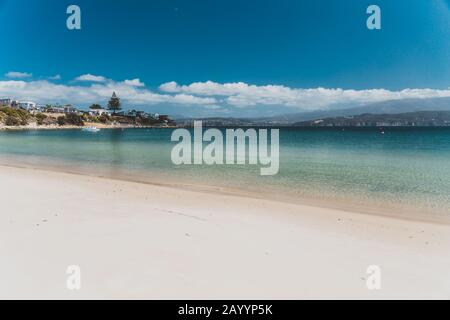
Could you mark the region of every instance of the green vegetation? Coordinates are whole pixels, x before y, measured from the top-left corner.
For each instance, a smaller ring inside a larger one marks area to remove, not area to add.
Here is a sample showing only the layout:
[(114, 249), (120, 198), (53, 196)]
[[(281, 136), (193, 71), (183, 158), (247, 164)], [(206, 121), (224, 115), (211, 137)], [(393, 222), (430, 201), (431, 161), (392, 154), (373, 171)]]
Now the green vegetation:
[(63, 116), (59, 116), (57, 119), (57, 121), (58, 125), (62, 126), (65, 125), (84, 126), (83, 116), (78, 115), (74, 113), (70, 113)]
[(82, 117), (83, 121), (86, 122), (99, 123), (106, 124), (108, 125), (113, 123), (114, 121), (114, 119), (110, 116), (105, 114), (98, 116), (83, 114)]
[(84, 117), (74, 113), (58, 117), (59, 118), (52, 117), (42, 113), (32, 114), (25, 110), (19, 108), (5, 107), (0, 107), (0, 125), (2, 124), (6, 126), (25, 126), (30, 124), (35, 123), (40, 126), (43, 125), (52, 125), (57, 124), (61, 126), (65, 125), (84, 126)]
[(3, 124), (7, 125), (14, 126), (24, 125), (27, 125), (30, 119), (31, 118), (29, 113), (25, 110), (12, 108), (10, 107), (1, 107), (0, 110), (0, 121), (5, 123)]
[(40, 113), (35, 116), (37, 125), (42, 125), (44, 124), (44, 120), (48, 117), (47, 116), (41, 113)]
[(112, 118), (109, 116), (105, 114), (104, 114), (100, 116), (99, 115), (98, 120), (99, 122), (104, 124), (108, 124), (112, 122)]
[[(42, 126), (83, 126), (87, 123), (96, 123), (106, 125), (137, 127), (146, 126), (157, 126), (174, 125), (175, 123), (166, 116), (161, 116), (157, 119), (144, 112), (138, 112), (134, 111), (123, 114), (119, 114), (115, 113), (111, 115), (105, 113), (101, 115), (91, 115), (87, 112), (83, 111), (77, 111), (73, 113), (69, 113), (63, 114), (55, 112), (55, 110), (52, 106), (48, 105), (41, 109), (43, 112), (32, 111), (32, 112), (16, 107), (0, 106), (0, 127), (6, 126), (8, 127), (33, 125)], [(114, 112), (121, 109), (120, 101), (114, 92), (110, 101), (107, 107)], [(102, 107), (97, 104), (90, 105), (90, 110), (97, 110)]]
[(17, 126), (21, 125), (21, 124), (18, 118), (16, 118), (12, 116), (6, 116), (5, 121), (5, 125), (8, 126)]

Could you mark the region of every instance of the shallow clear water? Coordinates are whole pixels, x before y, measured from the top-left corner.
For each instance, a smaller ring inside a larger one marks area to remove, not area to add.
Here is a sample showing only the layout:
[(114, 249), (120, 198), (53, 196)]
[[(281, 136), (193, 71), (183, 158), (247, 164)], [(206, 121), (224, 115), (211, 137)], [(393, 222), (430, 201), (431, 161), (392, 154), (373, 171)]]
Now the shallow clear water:
[(36, 165), (47, 165), (64, 164), (76, 170), (83, 168), (89, 168), (107, 175), (117, 171), (142, 176), (144, 181), (155, 178), (181, 182), (242, 189), (258, 192), (263, 191), (296, 197), (328, 201), (340, 201), (360, 204), (399, 205), (403, 204), (418, 208), (431, 209), (450, 214), (450, 128), (388, 128), (383, 136), (377, 128), (348, 128), (344, 130), (336, 128), (280, 128), (280, 172), (274, 176), (259, 176), (260, 166), (242, 165), (208, 165), (174, 166), (170, 158), (172, 148), (176, 143), (170, 141), (172, 129), (156, 129), (103, 130), (97, 133), (89, 133), (78, 130), (56, 130), (0, 132), (0, 161), (23, 160)]

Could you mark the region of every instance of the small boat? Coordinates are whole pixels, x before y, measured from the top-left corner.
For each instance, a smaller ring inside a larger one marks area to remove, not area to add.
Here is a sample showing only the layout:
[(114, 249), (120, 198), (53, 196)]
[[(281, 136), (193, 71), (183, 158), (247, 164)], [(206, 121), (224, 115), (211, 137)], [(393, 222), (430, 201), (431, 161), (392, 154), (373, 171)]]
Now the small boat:
[(86, 127), (82, 128), (82, 131), (88, 132), (92, 132), (95, 133), (100, 131), (100, 129), (94, 126), (88, 126), (90, 127)]

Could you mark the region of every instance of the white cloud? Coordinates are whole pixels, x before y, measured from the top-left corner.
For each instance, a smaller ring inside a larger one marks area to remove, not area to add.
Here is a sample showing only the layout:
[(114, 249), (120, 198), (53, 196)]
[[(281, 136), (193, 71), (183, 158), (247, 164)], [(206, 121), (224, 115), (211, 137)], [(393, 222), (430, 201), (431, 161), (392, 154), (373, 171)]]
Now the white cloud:
[(137, 79), (129, 80), (125, 80), (124, 82), (126, 85), (138, 87), (143, 87), (146, 85), (139, 80), (141, 79), (135, 78)]
[(50, 80), (61, 80), (61, 75), (57, 74), (48, 78)]
[(69, 103), (77, 105), (87, 105), (93, 103), (102, 103), (107, 101), (111, 96), (114, 90), (126, 105), (149, 105), (163, 103), (181, 105), (212, 105), (217, 103), (216, 99), (211, 97), (199, 97), (183, 93), (174, 95), (168, 94), (161, 94), (153, 92), (147, 89), (136, 85), (136, 83), (115, 82), (111, 80), (105, 83), (94, 83), (88, 86), (84, 86), (56, 84), (46, 80), (34, 81), (27, 81), (11, 80), (7, 81), (0, 81), (0, 97), (9, 97), (22, 100), (32, 100), (40, 104), (51, 103)]
[(106, 78), (102, 76), (98, 76), (90, 74), (83, 74), (85, 75), (81, 75), (74, 80), (80, 81), (93, 82), (104, 82), (107, 80)]
[(171, 81), (160, 85), (159, 88), (161, 91), (173, 93), (174, 92), (178, 92), (182, 91), (181, 87), (179, 86), (178, 85), (175, 81)]
[(5, 74), (5, 76), (9, 78), (21, 79), (22, 78), (28, 78), (32, 77), (32, 75), (31, 73), (19, 72), (13, 71), (11, 71)]
[(278, 85), (265, 85), (263, 86), (251, 85), (241, 82), (220, 84), (212, 81), (198, 82), (187, 85), (179, 85), (175, 82), (169, 82), (161, 85), (159, 89), (164, 92), (189, 94), (197, 96), (211, 96), (222, 97), (223, 102), (231, 106), (240, 107), (263, 105), (294, 107), (305, 110), (323, 109), (332, 105), (345, 103), (352, 104), (363, 104), (391, 100), (395, 100), (411, 98), (421, 98), (450, 97), (450, 88), (445, 90), (431, 89), (406, 89), (399, 91), (392, 91), (384, 89), (370, 89), (366, 90), (315, 88), (306, 89), (302, 88), (294, 88)]
[[(159, 86), (160, 92), (156, 92), (149, 89), (138, 78), (129, 80), (119, 81), (110, 80), (104, 77), (87, 74), (76, 78), (82, 81), (90, 81), (86, 84), (66, 84), (56, 83), (49, 80), (14, 80), (0, 81), (0, 97), (8, 97), (23, 100), (32, 100), (40, 104), (51, 103), (69, 103), (80, 106), (84, 106), (94, 103), (106, 103), (113, 91), (117, 93), (126, 107), (162, 104), (177, 106), (201, 106), (203, 110), (215, 110), (225, 112), (247, 107), (249, 111), (262, 106), (272, 107), (274, 112), (296, 109), (296, 111), (326, 109), (334, 105), (344, 105), (348, 107), (383, 101), (416, 98), (450, 97), (450, 89), (406, 89), (398, 91), (394, 91), (383, 89), (357, 90), (350, 89), (314, 88), (307, 89), (301, 88), (294, 88), (278, 85), (266, 85), (260, 86), (247, 84), (243, 82), (229, 83), (218, 83), (210, 81), (193, 83), (189, 85), (180, 85), (175, 82), (169, 82)], [(56, 76), (51, 78), (58, 80)]]

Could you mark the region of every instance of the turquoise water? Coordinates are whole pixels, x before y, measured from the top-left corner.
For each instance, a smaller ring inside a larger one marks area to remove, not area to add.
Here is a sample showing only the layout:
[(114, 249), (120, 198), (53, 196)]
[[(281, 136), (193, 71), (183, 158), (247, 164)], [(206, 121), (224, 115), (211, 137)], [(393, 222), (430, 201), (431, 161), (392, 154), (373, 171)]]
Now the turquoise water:
[(172, 147), (176, 144), (170, 141), (172, 129), (156, 129), (103, 130), (97, 133), (87, 133), (80, 130), (53, 130), (0, 132), (0, 163), (23, 162), (38, 166), (64, 166), (74, 171), (91, 170), (103, 175), (127, 174), (145, 181), (175, 181), (236, 189), (259, 193), (264, 192), (277, 196), (360, 205), (391, 206), (403, 206), (425, 211), (435, 211), (450, 215), (450, 128), (387, 128), (383, 136), (377, 128), (348, 128), (344, 130), (335, 128), (280, 128), (280, 170), (276, 176), (259, 176), (260, 166), (240, 165), (216, 165), (176, 166), (172, 164), (170, 156)]

